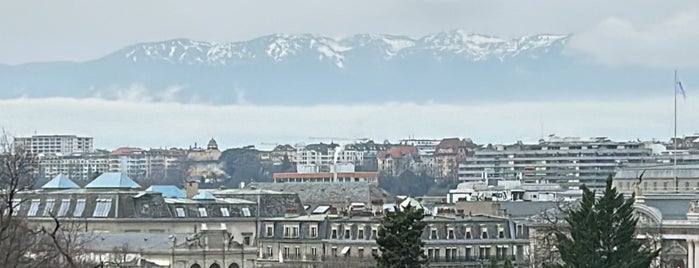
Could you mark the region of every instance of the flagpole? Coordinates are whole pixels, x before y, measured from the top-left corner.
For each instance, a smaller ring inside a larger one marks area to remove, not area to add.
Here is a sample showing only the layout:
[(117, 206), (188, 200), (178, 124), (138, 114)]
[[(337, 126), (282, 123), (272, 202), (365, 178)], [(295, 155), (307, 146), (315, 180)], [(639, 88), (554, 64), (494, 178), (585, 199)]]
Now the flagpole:
[(677, 71), (675, 68), (674, 73), (674, 83), (673, 87), (674, 91), (674, 132), (673, 139), (674, 143), (673, 164), (673, 174), (675, 182), (675, 189), (676, 193), (679, 189), (678, 188), (677, 165), (677, 156), (678, 150), (677, 152), (678, 147), (677, 142)]

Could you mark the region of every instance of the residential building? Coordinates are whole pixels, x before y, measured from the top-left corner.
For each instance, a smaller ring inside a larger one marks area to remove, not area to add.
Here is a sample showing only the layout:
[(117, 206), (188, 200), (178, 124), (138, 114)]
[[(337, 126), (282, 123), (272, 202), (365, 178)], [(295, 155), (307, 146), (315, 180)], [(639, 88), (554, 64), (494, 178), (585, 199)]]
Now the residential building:
[(456, 180), (457, 178), (459, 164), (463, 163), (476, 146), (472, 142), (470, 139), (466, 139), (462, 140), (458, 138), (446, 138), (441, 140), (432, 156), (424, 158), (432, 161), (426, 161), (432, 167), (435, 177), (443, 179)]
[(489, 145), (485, 148), (477, 151), (463, 163), (459, 165), (458, 178), (463, 181), (483, 181), (487, 178), (502, 179), (518, 179), (530, 182), (545, 182), (556, 183), (568, 188), (578, 188), (582, 183), (592, 188), (602, 188), (605, 184), (606, 178), (622, 167), (645, 165), (656, 162), (654, 155), (658, 153), (651, 144), (640, 142), (616, 142), (604, 137), (593, 138), (589, 140), (582, 140), (578, 138), (560, 138), (553, 136), (548, 140), (541, 140), (535, 144), (526, 144), (519, 142), (512, 145)]
[(97, 175), (109, 171), (109, 155), (104, 153), (97, 153), (81, 154), (73, 153), (71, 154), (49, 154), (38, 158), (39, 174), (46, 179), (49, 179), (61, 174), (67, 175), (76, 180), (86, 181), (93, 178)]
[[(312, 267), (321, 263), (338, 263), (338, 267), (350, 267), (341, 265), (346, 262), (352, 267), (367, 266), (371, 267), (373, 263), (372, 254), (380, 254), (376, 240), (383, 213), (346, 217), (318, 213), (307, 216), (264, 219), (261, 223), (262, 229), (259, 241), (262, 256), (258, 261), (258, 267), (287, 267), (296, 265), (304, 267)], [(527, 265), (527, 255), (529, 242), (523, 228), (517, 229), (515, 223), (503, 217), (484, 215), (467, 215), (445, 210), (443, 214), (425, 217), (424, 222), (428, 225), (423, 231), (422, 238), (425, 243), (424, 250), (430, 261), (430, 267), (476, 266), (489, 263), (492, 258), (501, 263), (508, 259), (520, 267)], [(413, 204), (415, 200), (406, 200), (398, 206), (401, 210), (407, 202)]]
[(418, 147), (406, 145), (392, 146), (389, 150), (379, 152), (376, 157), (379, 172), (389, 174), (393, 176), (398, 176), (406, 171), (414, 169), (415, 165), (419, 160), (419, 154), (417, 148)]
[(149, 178), (156, 179), (162, 179), (169, 176), (174, 176), (175, 174), (182, 173), (183, 163), (185, 160), (185, 151), (178, 149), (170, 149), (166, 150), (160, 149), (155, 149), (145, 150), (140, 148), (126, 147), (121, 147), (109, 153), (108, 159), (109, 167), (108, 172), (119, 172), (124, 173), (137, 180), (141, 180)]
[(43, 154), (43, 155), (56, 154), (88, 153), (92, 153), (94, 149), (93, 146), (93, 137), (81, 137), (74, 135), (35, 135), (28, 137), (14, 137), (14, 146), (20, 146), (29, 152), (36, 155)]

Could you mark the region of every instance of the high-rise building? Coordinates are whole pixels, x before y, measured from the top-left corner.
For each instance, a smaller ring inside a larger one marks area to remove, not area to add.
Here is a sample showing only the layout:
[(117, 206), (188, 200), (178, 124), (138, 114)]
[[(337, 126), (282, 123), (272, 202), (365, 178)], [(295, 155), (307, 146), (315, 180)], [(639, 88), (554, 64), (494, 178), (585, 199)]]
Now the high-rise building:
[(93, 150), (93, 137), (79, 137), (75, 135), (34, 135), (30, 137), (14, 137), (14, 145), (19, 146), (31, 153), (36, 154), (60, 154), (83, 153), (91, 153)]

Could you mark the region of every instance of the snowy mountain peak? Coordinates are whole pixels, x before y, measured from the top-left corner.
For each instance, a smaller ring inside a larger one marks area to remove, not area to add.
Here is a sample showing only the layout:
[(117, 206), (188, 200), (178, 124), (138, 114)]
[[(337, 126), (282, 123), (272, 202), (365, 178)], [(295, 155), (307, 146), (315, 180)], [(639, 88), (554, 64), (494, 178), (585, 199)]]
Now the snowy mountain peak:
[(570, 35), (534, 35), (508, 39), (472, 33), (462, 30), (454, 30), (430, 35), (417, 39), (404, 36), (372, 34), (361, 34), (339, 39), (309, 34), (294, 35), (286, 34), (274, 34), (247, 41), (227, 43), (208, 42), (185, 39), (177, 39), (160, 42), (138, 44), (118, 52), (131, 62), (161, 62), (173, 64), (202, 65), (223, 65), (234, 64), (251, 60), (267, 60), (279, 63), (295, 58), (313, 58), (322, 63), (328, 63), (340, 68), (346, 68), (347, 53), (360, 50), (375, 53), (385, 60), (405, 57), (409, 55), (426, 53), (438, 60), (449, 58), (460, 58), (475, 61), (479, 61), (495, 59), (501, 61), (530, 52), (548, 53), (551, 47), (565, 44)]

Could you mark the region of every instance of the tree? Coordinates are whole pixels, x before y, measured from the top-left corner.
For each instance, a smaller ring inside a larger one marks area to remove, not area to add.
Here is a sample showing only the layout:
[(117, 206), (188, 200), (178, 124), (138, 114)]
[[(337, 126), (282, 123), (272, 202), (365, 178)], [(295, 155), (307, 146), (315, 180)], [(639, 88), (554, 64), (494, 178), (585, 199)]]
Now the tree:
[(560, 231), (556, 233), (557, 246), (563, 263), (556, 267), (625, 268), (647, 268), (658, 255), (660, 250), (653, 250), (641, 240), (637, 239), (635, 234), (637, 221), (633, 214), (634, 194), (627, 200), (613, 188), (611, 175), (607, 180), (604, 192), (601, 198), (595, 199), (596, 193), (583, 186), (583, 196), (580, 205), (566, 210), (565, 221), (569, 227), (569, 232)]
[(422, 220), (424, 217), (424, 211), (411, 206), (407, 206), (402, 209), (395, 207), (394, 211), (386, 213), (379, 228), (376, 240), (381, 254), (373, 256), (376, 261), (376, 266), (380, 268), (402, 267), (426, 267), (429, 262), (423, 248), (424, 244), (421, 238), (421, 236), (426, 225)]
[(86, 265), (73, 257), (81, 250), (86, 240), (86, 235), (77, 232), (79, 226), (61, 223), (57, 218), (51, 215), (54, 220), (53, 224), (35, 226), (31, 225), (21, 213), (20, 208), (24, 206), (31, 194), (25, 191), (33, 185), (36, 179), (37, 161), (31, 154), (20, 148), (10, 146), (6, 135), (0, 135), (0, 143), (8, 146), (0, 149), (0, 267), (27, 268), (60, 267), (68, 267), (75, 268)]

